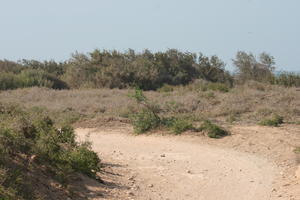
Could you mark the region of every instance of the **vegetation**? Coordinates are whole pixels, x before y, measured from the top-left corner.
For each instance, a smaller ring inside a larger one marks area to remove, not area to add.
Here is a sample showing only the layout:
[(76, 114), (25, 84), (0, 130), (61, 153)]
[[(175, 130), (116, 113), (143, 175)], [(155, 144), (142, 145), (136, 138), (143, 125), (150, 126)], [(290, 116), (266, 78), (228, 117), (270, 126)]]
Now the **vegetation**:
[(88, 176), (95, 178), (97, 173), (100, 169), (100, 160), (95, 152), (92, 151), (88, 143), (79, 144), (75, 140), (74, 130), (67, 124), (58, 130), (52, 120), (46, 116), (35, 115), (32, 111), (25, 110), (15, 105), (0, 104), (0, 199), (41, 199), (43, 195), (39, 189), (34, 186), (39, 181), (45, 185), (46, 183), (43, 177), (47, 180), (53, 179), (66, 187), (73, 177), (77, 177), (75, 172), (86, 174)]
[(170, 121), (172, 122), (167, 125), (170, 130), (174, 133), (177, 134), (181, 134), (181, 133), (186, 131), (189, 130), (196, 130), (194, 126), (187, 120), (178, 118), (174, 118), (174, 119)]
[(234, 61), (237, 70), (235, 74), (231, 74), (225, 70), (225, 63), (216, 56), (207, 57), (202, 54), (198, 54), (187, 52), (181, 52), (175, 49), (171, 49), (164, 52), (151, 53), (148, 49), (141, 53), (137, 53), (130, 49), (126, 52), (122, 53), (117, 51), (95, 50), (87, 54), (74, 53), (70, 59), (64, 62), (58, 63), (54, 61), (47, 61), (41, 62), (33, 60), (23, 60), (19, 62), (14, 62), (6, 60), (0, 60), (0, 90), (4, 90), (37, 86), (56, 89), (81, 88), (119, 88), (138, 87), (144, 90), (149, 90), (172, 91), (172, 86), (181, 85), (186, 85), (197, 79), (205, 80), (210, 83), (216, 83), (205, 85), (214, 90), (220, 90), (226, 92), (235, 84), (240, 84), (250, 80), (281, 85), (288, 87), (294, 86), (299, 88), (300, 82), (300, 74), (283, 72), (278, 75), (274, 75), (275, 66), (275, 62), (273, 57), (265, 53), (260, 54), (258, 61), (252, 53), (238, 52)]
[(137, 113), (132, 115), (132, 123), (134, 127), (135, 132), (139, 134), (142, 133), (146, 132), (150, 130), (155, 129), (159, 127), (161, 123), (161, 119), (156, 116), (153, 112), (147, 109), (142, 109), (141, 111)]
[(295, 73), (289, 72), (284, 72), (282, 73), (281, 73), (277, 76), (276, 76), (272, 82), (274, 84), (282, 85), (288, 87), (299, 87), (300, 85), (300, 75)]
[(229, 132), (224, 129), (220, 127), (208, 120), (205, 120), (202, 125), (201, 124), (200, 130), (206, 132), (208, 136), (208, 137), (213, 138), (219, 138), (229, 135)]
[(137, 102), (144, 106), (143, 107), (142, 110), (132, 115), (132, 123), (134, 127), (135, 132), (139, 134), (155, 129), (159, 127), (164, 127), (168, 129), (175, 134), (180, 134), (188, 130), (197, 131), (205, 131), (209, 137), (214, 138), (219, 138), (228, 135), (228, 132), (209, 121), (205, 120), (200, 128), (194, 127), (192, 123), (188, 120), (181, 117), (177, 117), (173, 116), (169, 117), (163, 117), (159, 116), (160, 109), (155, 105), (150, 104), (148, 100), (140, 89), (136, 89), (134, 95), (129, 95), (134, 98), (135, 98)]
[[(251, 81), (243, 85), (239, 85), (232, 88), (227, 92), (213, 91), (211, 90), (203, 91), (196, 88), (203, 83), (197, 80), (185, 86), (173, 86), (173, 91), (167, 92), (143, 91), (143, 93), (155, 106), (161, 119), (173, 117), (186, 120), (194, 124), (196, 124), (206, 119), (223, 122), (242, 123), (258, 124), (262, 120), (271, 118), (276, 114), (284, 118), (285, 123), (296, 123), (300, 121), (300, 92), (295, 88), (290, 88)], [(107, 121), (111, 122), (118, 121), (128, 122), (132, 115), (142, 110), (144, 106), (136, 102), (133, 98), (128, 98), (128, 93), (133, 93), (132, 89), (104, 89), (66, 90), (51, 90), (44, 88), (30, 88), (10, 91), (4, 91), (0, 92), (0, 98), (2, 102), (21, 104), (37, 115), (43, 114), (51, 117), (55, 123), (61, 126), (67, 123), (76, 123), (81, 126), (94, 127)]]
[(262, 120), (259, 124), (265, 126), (274, 126), (276, 127), (283, 123), (283, 117), (278, 115), (274, 115), (270, 118)]
[[(0, 61), (0, 199), (6, 200), (15, 199), (41, 199), (43, 195), (34, 185), (49, 179), (61, 183), (66, 189), (78, 172), (93, 178), (100, 169), (100, 160), (96, 153), (91, 150), (89, 143), (76, 143), (73, 129), (69, 124), (74, 123), (81, 119), (102, 118), (117, 120), (121, 117), (129, 119), (133, 125), (135, 133), (139, 134), (160, 128), (166, 129), (175, 134), (180, 134), (186, 131), (202, 131), (212, 138), (219, 138), (229, 135), (228, 131), (212, 122), (225, 121), (232, 123), (238, 121), (248, 121), (267, 126), (278, 126), (284, 122), (300, 122), (300, 112), (299, 107), (300, 94), (295, 87), (300, 87), (300, 74), (284, 72), (275, 75), (275, 62), (273, 57), (265, 53), (260, 54), (257, 59), (252, 53), (238, 52), (234, 61), (236, 72), (232, 74), (225, 70), (225, 63), (216, 56), (207, 57), (202, 54), (197, 54), (171, 49), (165, 52), (159, 52), (153, 53), (147, 50), (137, 53), (130, 49), (126, 52), (96, 50), (87, 54), (74, 53), (72, 58), (64, 62), (24, 60), (17, 62), (5, 60)], [(127, 93), (132, 92), (131, 87), (139, 88), (130, 95), (135, 102), (129, 99)], [(22, 108), (15, 104), (23, 104)], [(300, 152), (298, 147), (295, 152)]]
[(296, 154), (300, 154), (300, 147), (296, 147), (294, 150), (294, 151)]

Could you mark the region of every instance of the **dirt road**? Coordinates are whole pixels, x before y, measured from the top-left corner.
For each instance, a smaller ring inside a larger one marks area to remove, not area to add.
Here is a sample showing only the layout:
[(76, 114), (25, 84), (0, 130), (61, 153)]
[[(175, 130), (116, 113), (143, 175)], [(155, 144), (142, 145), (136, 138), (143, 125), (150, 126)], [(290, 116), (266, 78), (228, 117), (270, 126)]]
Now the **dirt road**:
[(94, 151), (97, 151), (104, 162), (108, 162), (112, 165), (111, 174), (115, 174), (123, 187), (123, 193), (119, 191), (120, 187), (115, 189), (118, 195), (105, 197), (105, 199), (120, 199), (120, 195), (124, 195), (122, 199), (151, 200), (220, 200), (266, 200), (271, 198), (274, 180), (279, 172), (275, 164), (259, 156), (235, 151), (229, 148), (218, 147), (211, 145), (200, 144), (191, 140), (173, 136), (136, 136), (123, 133), (131, 131), (120, 129), (103, 130), (99, 129), (77, 129), (76, 132), (82, 142), (89, 135), (88, 140), (92, 142)]

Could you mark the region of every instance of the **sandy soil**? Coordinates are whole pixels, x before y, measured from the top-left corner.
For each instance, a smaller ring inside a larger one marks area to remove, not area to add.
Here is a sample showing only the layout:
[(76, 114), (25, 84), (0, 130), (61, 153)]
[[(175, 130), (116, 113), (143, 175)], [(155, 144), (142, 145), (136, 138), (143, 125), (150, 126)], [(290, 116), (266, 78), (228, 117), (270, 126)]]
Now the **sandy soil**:
[[(194, 133), (186, 133), (180, 136), (164, 135), (160, 133), (138, 136), (133, 135), (131, 127), (127, 125), (115, 127), (85, 129), (77, 128), (76, 132), (80, 141), (87, 140), (91, 141), (94, 150), (98, 152), (104, 163), (104, 169), (100, 175), (106, 183), (105, 195), (89, 197), (92, 199), (106, 199), (167, 200), (243, 200), (257, 200), (278, 199), (295, 200), (300, 199), (300, 180), (298, 167), (299, 157), (292, 151), (299, 144), (300, 127), (287, 126), (279, 128), (274, 128), (255, 126), (236, 126), (231, 128), (232, 135), (218, 140), (211, 139)], [(96, 186), (89, 188), (92, 193), (102, 186)]]

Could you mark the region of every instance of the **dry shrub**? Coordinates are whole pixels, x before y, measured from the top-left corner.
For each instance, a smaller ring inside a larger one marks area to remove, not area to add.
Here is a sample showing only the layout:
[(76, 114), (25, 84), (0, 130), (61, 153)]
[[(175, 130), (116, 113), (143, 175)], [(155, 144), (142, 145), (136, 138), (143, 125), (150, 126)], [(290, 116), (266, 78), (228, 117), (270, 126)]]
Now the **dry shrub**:
[[(271, 117), (273, 113), (284, 117), (285, 121), (290, 122), (300, 121), (299, 109), (300, 107), (300, 92), (295, 88), (288, 88), (263, 84), (259, 83), (259, 87), (255, 86), (255, 82), (241, 86), (235, 87), (226, 93), (217, 91), (202, 91), (191, 89), (194, 85), (181, 86), (175, 87), (172, 92), (160, 92), (152, 91), (144, 92), (145, 96), (161, 107), (163, 116), (174, 116), (179, 117), (185, 115), (198, 116), (202, 118), (211, 118), (225, 121), (229, 116), (234, 116), (236, 120), (253, 123), (257, 123), (267, 117)], [(136, 112), (139, 108), (135, 101), (127, 97), (130, 90), (124, 89), (97, 89), (75, 90), (53, 90), (42, 88), (32, 88), (28, 89), (0, 92), (0, 101), (21, 103), (27, 107), (32, 107), (36, 106), (45, 108), (47, 112), (59, 113), (62, 109), (66, 113), (59, 118), (71, 118), (67, 121), (72, 121), (87, 118), (116, 117), (124, 117), (128, 118), (131, 112)], [(72, 119), (72, 116), (78, 116), (77, 119)], [(102, 112), (103, 108), (105, 108), (105, 112)], [(265, 88), (262, 91), (261, 87)]]

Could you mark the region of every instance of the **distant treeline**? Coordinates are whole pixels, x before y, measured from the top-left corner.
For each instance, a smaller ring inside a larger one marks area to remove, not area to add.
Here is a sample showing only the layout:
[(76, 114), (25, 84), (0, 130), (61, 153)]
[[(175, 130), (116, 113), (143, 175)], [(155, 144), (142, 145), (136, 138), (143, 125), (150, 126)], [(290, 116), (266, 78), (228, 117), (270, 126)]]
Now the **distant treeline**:
[(274, 84), (283, 85), (289, 87), (293, 86), (300, 87), (300, 74), (285, 72), (275, 75), (275, 65), (274, 58), (266, 53), (262, 53), (257, 57), (250, 53), (238, 52), (233, 62), (236, 68), (235, 73), (230, 73), (225, 70), (225, 64), (221, 59), (216, 56), (207, 57), (202, 54), (198, 54), (187, 52), (181, 52), (175, 49), (171, 49), (164, 52), (159, 52), (153, 53), (146, 49), (142, 53), (138, 53), (130, 49), (125, 52), (99, 50), (95, 50), (89, 54), (74, 53), (70, 59), (64, 62), (27, 60), (16, 62), (5, 60), (0, 60), (0, 89), (3, 90), (20, 88), (37, 86), (58, 89), (89, 88), (117, 88), (138, 87), (145, 90), (155, 90), (165, 85), (184, 85), (189, 83), (196, 79), (202, 79), (211, 82), (221, 83), (231, 87), (236, 84), (242, 84), (248, 80), (252, 80)]

